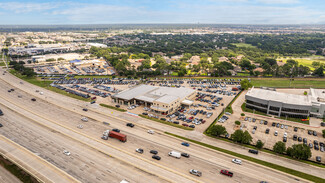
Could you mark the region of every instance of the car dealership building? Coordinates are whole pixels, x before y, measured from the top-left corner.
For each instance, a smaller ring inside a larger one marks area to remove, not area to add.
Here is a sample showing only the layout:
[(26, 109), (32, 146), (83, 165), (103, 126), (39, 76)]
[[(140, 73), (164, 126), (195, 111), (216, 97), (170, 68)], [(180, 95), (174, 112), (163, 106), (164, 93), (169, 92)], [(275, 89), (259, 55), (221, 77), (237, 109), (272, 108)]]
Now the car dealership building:
[(246, 108), (252, 109), (258, 111), (266, 113), (266, 114), (285, 117), (300, 118), (304, 119), (310, 117), (325, 118), (325, 90), (321, 89), (316, 89), (310, 88), (308, 95), (300, 95), (278, 92), (273, 88), (265, 88), (257, 89), (253, 87), (253, 88), (249, 90), (245, 96), (246, 102)]
[(196, 96), (196, 91), (192, 89), (183, 87), (175, 88), (177, 87), (161, 87), (148, 85), (139, 85), (121, 92), (112, 96), (113, 102), (123, 105), (128, 105), (139, 104), (148, 107), (158, 113), (165, 114), (171, 113), (175, 110), (181, 105), (185, 105), (189, 106), (193, 103), (192, 99)]

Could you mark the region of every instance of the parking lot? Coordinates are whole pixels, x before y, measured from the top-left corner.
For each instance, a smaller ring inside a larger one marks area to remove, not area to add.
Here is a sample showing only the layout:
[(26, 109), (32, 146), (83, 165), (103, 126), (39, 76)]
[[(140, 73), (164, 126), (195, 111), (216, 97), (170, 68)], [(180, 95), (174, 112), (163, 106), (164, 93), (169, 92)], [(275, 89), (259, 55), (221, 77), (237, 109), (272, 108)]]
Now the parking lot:
[[(125, 109), (133, 113), (138, 114), (143, 114), (153, 118), (159, 119), (170, 122), (175, 124), (182, 125), (187, 127), (194, 128), (196, 131), (203, 132), (225, 108), (231, 101), (236, 95), (239, 91), (232, 91), (232, 88), (238, 87), (239, 81), (234, 82), (230, 81), (215, 81), (217, 80), (209, 81), (183, 80), (155, 80), (153, 81), (147, 81), (146, 83), (154, 86), (171, 87), (186, 87), (191, 88), (197, 90), (197, 93), (195, 97), (192, 105), (188, 106), (180, 106), (176, 111), (171, 114), (167, 115), (163, 115), (155, 113), (149, 108), (142, 105), (121, 106), (121, 108)], [(111, 102), (110, 105), (114, 105), (116, 104)]]
[[(310, 146), (312, 154), (311, 160), (316, 161), (317, 156), (321, 157), (321, 162), (325, 162), (324, 142), (324, 138), (322, 136), (322, 129), (325, 129), (325, 128), (318, 124), (317, 127), (291, 121), (288, 121), (272, 117), (273, 116), (264, 116), (256, 114), (244, 112), (247, 115), (241, 116), (242, 111), (241, 108), (242, 103), (245, 101), (245, 92), (243, 92), (232, 105), (233, 109), (235, 113), (231, 115), (226, 115), (229, 119), (223, 122), (217, 122), (217, 124), (220, 124), (226, 127), (228, 133), (230, 134), (234, 133), (238, 129), (247, 130), (253, 138), (253, 145), (260, 139), (264, 144), (264, 148), (273, 149), (274, 144), (279, 141), (285, 142), (286, 147), (290, 147), (294, 144), (301, 144), (303, 143)], [(234, 121), (239, 121), (242, 123), (240, 125), (236, 125)], [(300, 93), (296, 90), (291, 92)]]

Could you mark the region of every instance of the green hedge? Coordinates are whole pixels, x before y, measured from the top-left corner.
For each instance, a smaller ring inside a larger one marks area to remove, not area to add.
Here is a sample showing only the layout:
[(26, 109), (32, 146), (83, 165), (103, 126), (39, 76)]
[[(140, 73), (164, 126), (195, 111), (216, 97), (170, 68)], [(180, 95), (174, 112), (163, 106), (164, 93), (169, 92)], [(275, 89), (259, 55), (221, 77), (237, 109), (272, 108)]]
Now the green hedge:
[(143, 118), (150, 119), (150, 120), (165, 124), (179, 128), (186, 130), (195, 130), (192, 128), (187, 127), (177, 124), (175, 124), (171, 122), (164, 121), (159, 119), (153, 118), (151, 118), (145, 115), (140, 114), (139, 116)]
[(105, 104), (102, 104), (101, 102), (100, 106), (101, 106), (112, 109), (122, 112), (126, 112), (127, 110), (119, 108)]

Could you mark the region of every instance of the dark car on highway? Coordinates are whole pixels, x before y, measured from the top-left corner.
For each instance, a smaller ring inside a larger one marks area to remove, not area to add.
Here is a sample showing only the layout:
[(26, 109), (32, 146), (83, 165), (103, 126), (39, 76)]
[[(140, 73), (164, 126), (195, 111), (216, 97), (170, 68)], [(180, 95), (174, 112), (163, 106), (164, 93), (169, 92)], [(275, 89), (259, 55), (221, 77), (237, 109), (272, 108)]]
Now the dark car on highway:
[(31, 99), (32, 101), (36, 101), (36, 99), (34, 98)]
[(181, 153), (181, 156), (188, 158), (190, 157), (190, 155), (186, 153)]
[(250, 148), (248, 152), (254, 154), (258, 154), (258, 150), (251, 149)]
[(88, 111), (88, 109), (84, 108), (83, 107), (83, 111)]
[(157, 155), (153, 155), (152, 158), (158, 160), (162, 159), (161, 158), (161, 157)]
[(118, 129), (113, 129), (111, 130), (119, 133), (121, 131)]
[(133, 123), (127, 123), (126, 126), (128, 126), (132, 128), (135, 126)]
[(158, 154), (158, 151), (154, 150), (150, 150), (150, 153), (153, 154)]

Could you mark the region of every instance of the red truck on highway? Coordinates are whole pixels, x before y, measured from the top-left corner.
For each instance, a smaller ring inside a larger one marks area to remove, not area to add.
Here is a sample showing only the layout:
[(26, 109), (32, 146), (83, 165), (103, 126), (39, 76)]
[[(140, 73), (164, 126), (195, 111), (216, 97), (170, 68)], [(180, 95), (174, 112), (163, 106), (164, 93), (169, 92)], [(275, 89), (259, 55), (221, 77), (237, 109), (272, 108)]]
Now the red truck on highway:
[(122, 142), (126, 142), (127, 140), (127, 136), (123, 134), (113, 131), (110, 130), (109, 133), (109, 137), (118, 139), (119, 140)]
[(222, 170), (221, 169), (220, 174), (228, 175), (226, 176), (232, 177), (233, 175), (233, 173), (228, 171), (229, 170)]

